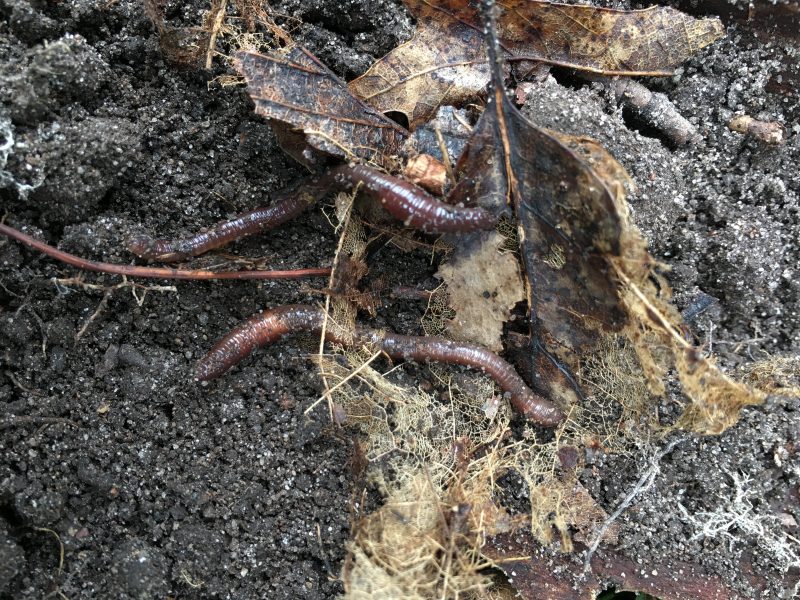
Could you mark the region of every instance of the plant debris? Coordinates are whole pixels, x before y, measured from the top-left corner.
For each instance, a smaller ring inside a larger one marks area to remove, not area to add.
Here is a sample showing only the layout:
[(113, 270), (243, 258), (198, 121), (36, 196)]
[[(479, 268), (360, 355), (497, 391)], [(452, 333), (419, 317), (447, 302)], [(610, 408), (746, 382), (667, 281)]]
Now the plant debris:
[(289, 129), (276, 130), (284, 135), (283, 149), (302, 164), (313, 165), (321, 160), (296, 139), (296, 131), (302, 131), (303, 140), (316, 150), (326, 155), (350, 160), (358, 159), (391, 168), (408, 137), (408, 132), (352, 95), (344, 82), (305, 49), (295, 48), (289, 52), (266, 55), (244, 52), (237, 54), (237, 68), (247, 79), (249, 92), (255, 103), (257, 113)]
[[(505, 2), (497, 26), (503, 55), (512, 60), (542, 63), (606, 74), (631, 75), (669, 75), (675, 67), (697, 50), (723, 36), (722, 24), (716, 19), (696, 20), (670, 7), (656, 7), (635, 11), (621, 11), (581, 5), (569, 5), (533, 0), (509, 0)], [(351, 91), (383, 112), (398, 112), (405, 115), (412, 130), (431, 118), (442, 104), (461, 105), (471, 101), (483, 91), (489, 80), (481, 20), (475, 6), (462, 0), (429, 1), (425, 0), (404, 0), (407, 7), (417, 20), (417, 30), (412, 40), (400, 46), (378, 61), (363, 75), (349, 84)]]
[(450, 259), (441, 266), (437, 274), (445, 283), (448, 296), (448, 304), (456, 314), (445, 323), (446, 330), (453, 339), (475, 342), (495, 351), (503, 350), (502, 340), (503, 324), (509, 320), (511, 309), (519, 302), (524, 301), (524, 287), (517, 258), (513, 253), (501, 251), (505, 240), (497, 231), (482, 235), (469, 236), (479, 243), (465, 243), (457, 247)]
[[(485, 596), (492, 584), (490, 566), (502, 567), (522, 597), (575, 597), (574, 558), (551, 553), (556, 542), (563, 553), (587, 548), (586, 561), (592, 568), (578, 594), (592, 594), (609, 581), (669, 598), (734, 597), (725, 584), (688, 563), (663, 562), (643, 574), (639, 565), (598, 544), (616, 545), (620, 517), (633, 493), (610, 515), (593, 497), (586, 475), (593, 455), (631, 452), (679, 428), (718, 434), (737, 421), (741, 407), (760, 402), (764, 395), (726, 377), (688, 338), (659, 265), (630, 221), (625, 195), (632, 183), (624, 169), (597, 141), (540, 128), (525, 119), (506, 94), (504, 61), (520, 76), (558, 64), (600, 76), (638, 116), (656, 126), (677, 146), (696, 139), (697, 130), (642, 84), (606, 75), (666, 74), (685, 57), (722, 34), (718, 20), (696, 20), (664, 7), (629, 12), (542, 2), (507, 1), (495, 27), (464, 0), (437, 5), (408, 0), (418, 19), (417, 37), (377, 63), (349, 87), (303, 47), (235, 55), (258, 112), (272, 123), (285, 151), (314, 170), (347, 160), (313, 181), (351, 192), (336, 197), (340, 237), (328, 288), (310, 292), (325, 295), (325, 308), (287, 305), (264, 312), (217, 345), (225, 369), (250, 351), (257, 340), (251, 325), (261, 322), (271, 342), (287, 332), (309, 330), (320, 333), (318, 361), (333, 422), (360, 430), (357, 455), (371, 461), (368, 474), (359, 478), (384, 504), (362, 514), (363, 504), (354, 501), (353, 537), (343, 579), (348, 599), (385, 596), (409, 598)], [(487, 377), (445, 367), (424, 368), (435, 382), (412, 387), (386, 366), (388, 358), (424, 361), (438, 355), (455, 364), (478, 366), (497, 377), (497, 365), (520, 379), (502, 359), (470, 344), (438, 338), (403, 336), (357, 327), (356, 310), (380, 315), (380, 281), (362, 284), (369, 272), (367, 248), (397, 231), (387, 227), (368, 240), (359, 211), (351, 211), (358, 193), (381, 199), (388, 212), (424, 232), (450, 232), (431, 247), (453, 249), (437, 273), (446, 283), (431, 295), (439, 313), (450, 337), (500, 350), (513, 345), (536, 392), (524, 403), (507, 384), (498, 389)], [(704, 539), (726, 538), (743, 505), (750, 520), (748, 534), (759, 535), (769, 523), (767, 549), (783, 545), (789, 537), (772, 534), (777, 521), (756, 516), (750, 493), (738, 493), (722, 510), (683, 515)], [(160, 5), (149, 3), (164, 51), (174, 62), (210, 65), (226, 14), (226, 1), (215, 1), (200, 32), (209, 38), (185, 56), (169, 48), (171, 33), (192, 31), (166, 27)], [(778, 394), (796, 390), (796, 366), (776, 360), (751, 370), (748, 379)], [(513, 424), (508, 401), (523, 412), (538, 400), (559, 404), (539, 425)], [(669, 388), (670, 398), (685, 403), (682, 414), (660, 412), (670, 375), (677, 375), (686, 398)], [(504, 478), (519, 478), (527, 507), (504, 498)], [(769, 448), (778, 466), (791, 459), (794, 447)], [(758, 137), (758, 122), (739, 120), (736, 128)], [(416, 138), (383, 112), (405, 117)], [(784, 572), (798, 561), (795, 549), (780, 564)], [(429, 189), (431, 196), (392, 174), (397, 172)], [(683, 568), (688, 575), (677, 583), (665, 571)], [(796, 528), (794, 516), (783, 511), (781, 524)], [(467, 111), (446, 110), (442, 104), (470, 105)], [(658, 470), (654, 465), (641, 481), (652, 483)], [(530, 326), (529, 335), (503, 332)], [(522, 300), (528, 300), (525, 318), (519, 319)]]
[(787, 136), (786, 128), (779, 123), (758, 120), (746, 115), (741, 115), (733, 117), (729, 122), (728, 127), (733, 131), (748, 135), (765, 143), (765, 144), (778, 145), (785, 143)]

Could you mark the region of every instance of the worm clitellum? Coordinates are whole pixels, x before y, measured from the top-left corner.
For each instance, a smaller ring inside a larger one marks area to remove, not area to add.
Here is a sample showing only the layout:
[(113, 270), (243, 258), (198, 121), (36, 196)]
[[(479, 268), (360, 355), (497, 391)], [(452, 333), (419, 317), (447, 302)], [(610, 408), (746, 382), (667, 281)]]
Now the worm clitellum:
[[(438, 337), (396, 335), (368, 328), (357, 328), (354, 343), (373, 345), (392, 358), (439, 362), (462, 365), (480, 369), (495, 380), (504, 392), (509, 394), (512, 407), (527, 418), (546, 426), (554, 426), (563, 420), (563, 413), (553, 404), (531, 390), (508, 362), (485, 348), (477, 345), (452, 341)], [(320, 332), (324, 321), (324, 312), (320, 309), (302, 305), (288, 305), (266, 311), (247, 320), (232, 331), (216, 344), (196, 365), (196, 379), (203, 381), (213, 379), (221, 375), (259, 347), (278, 340), (288, 334), (300, 332)], [(329, 341), (344, 343), (332, 332), (326, 329), (326, 337)]]
[(170, 262), (185, 260), (253, 234), (276, 227), (294, 218), (330, 192), (351, 189), (360, 183), (363, 191), (380, 202), (391, 215), (403, 221), (406, 226), (432, 233), (442, 233), (494, 228), (497, 220), (485, 209), (453, 206), (434, 198), (421, 189), (401, 179), (363, 165), (340, 165), (270, 207), (256, 209), (194, 235), (177, 240), (155, 239), (146, 235), (140, 235), (129, 241), (128, 248), (140, 258)]
[(429, 233), (444, 233), (494, 229), (498, 220), (485, 209), (454, 206), (438, 200), (420, 188), (402, 179), (388, 175), (364, 165), (344, 165), (333, 169), (330, 173), (337, 181), (348, 182), (351, 186), (361, 183), (366, 194), (378, 200), (391, 215), (403, 221), (406, 226)]

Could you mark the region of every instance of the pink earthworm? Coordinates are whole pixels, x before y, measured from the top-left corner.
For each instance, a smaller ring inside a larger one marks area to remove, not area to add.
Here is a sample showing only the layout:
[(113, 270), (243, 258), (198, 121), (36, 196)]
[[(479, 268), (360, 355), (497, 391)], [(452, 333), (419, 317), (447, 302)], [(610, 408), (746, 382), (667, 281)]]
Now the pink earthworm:
[(201, 254), (247, 236), (276, 227), (296, 217), (330, 192), (352, 189), (357, 186), (367, 194), (380, 201), (387, 211), (410, 227), (431, 233), (444, 233), (494, 228), (496, 220), (490, 213), (481, 208), (452, 206), (435, 198), (412, 184), (364, 165), (340, 165), (269, 207), (256, 209), (194, 235), (177, 240), (155, 239), (147, 235), (136, 236), (128, 242), (128, 248), (140, 258), (170, 262), (183, 260)]
[[(438, 337), (400, 335), (367, 328), (356, 328), (354, 344), (370, 344), (394, 359), (440, 362), (471, 367), (481, 370), (494, 379), (503, 391), (509, 395), (512, 407), (526, 418), (548, 427), (556, 425), (564, 419), (563, 412), (552, 403), (531, 390), (509, 363), (482, 346), (454, 341)], [(220, 376), (258, 348), (281, 339), (286, 335), (301, 332), (321, 332), (325, 317), (323, 309), (302, 305), (288, 305), (269, 310), (254, 316), (242, 323), (218, 342), (196, 365), (196, 380), (207, 381)], [(347, 342), (326, 328), (326, 340), (341, 344)]]
[(364, 165), (339, 166), (330, 172), (339, 181), (348, 182), (352, 185), (361, 184), (365, 193), (378, 200), (391, 215), (401, 220), (408, 227), (430, 233), (446, 233), (493, 229), (497, 223), (497, 219), (485, 209), (450, 205), (435, 198), (420, 188), (402, 179), (388, 175)]
[(220, 223), (210, 229), (185, 238), (175, 240), (155, 239), (145, 234), (138, 235), (128, 241), (128, 249), (141, 258), (166, 262), (180, 261), (199, 255), (255, 233), (274, 228), (293, 219), (325, 195), (325, 190), (308, 191), (293, 193), (270, 207), (259, 208), (242, 214), (231, 220)]

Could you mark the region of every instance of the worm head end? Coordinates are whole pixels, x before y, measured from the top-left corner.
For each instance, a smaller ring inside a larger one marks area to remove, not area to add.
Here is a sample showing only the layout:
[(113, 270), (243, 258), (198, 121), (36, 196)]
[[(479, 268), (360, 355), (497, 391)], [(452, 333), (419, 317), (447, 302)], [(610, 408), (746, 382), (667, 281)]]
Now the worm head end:
[(148, 259), (156, 258), (157, 254), (157, 240), (146, 234), (138, 234), (128, 239), (127, 244), (127, 248), (134, 254), (141, 258)]

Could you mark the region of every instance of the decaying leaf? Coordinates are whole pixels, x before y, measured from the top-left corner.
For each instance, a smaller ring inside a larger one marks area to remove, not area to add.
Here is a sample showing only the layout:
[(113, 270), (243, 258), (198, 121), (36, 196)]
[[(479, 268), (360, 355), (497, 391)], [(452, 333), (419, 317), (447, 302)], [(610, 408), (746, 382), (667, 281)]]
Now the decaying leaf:
[(144, 0), (144, 6), (145, 14), (149, 17), (159, 35), (159, 45), (165, 59), (176, 66), (187, 68), (199, 68), (202, 64), (202, 60), (208, 50), (211, 38), (208, 30), (201, 27), (173, 27), (165, 24), (164, 11), (165, 0)]
[(485, 62), (480, 29), (460, 22), (448, 14), (449, 1), (435, 4), (422, 0), (406, 0), (406, 6), (417, 19), (417, 30), (412, 40), (396, 48), (373, 65), (366, 73), (349, 84), (351, 91), (383, 112), (397, 111), (406, 115), (411, 129), (430, 119), (442, 104), (460, 105), (477, 97), (485, 88), (488, 78), (488, 70)]
[(446, 283), (450, 306), (455, 312), (455, 317), (445, 323), (449, 336), (457, 340), (478, 343), (498, 352), (503, 348), (501, 338), (504, 323), (508, 320), (511, 309), (524, 298), (524, 286), (520, 275), (518, 260), (513, 254), (500, 252), (505, 240), (498, 232), (492, 232), (474, 235), (474, 243), (463, 243), (456, 247), (449, 261), (442, 265), (437, 275)]
[[(576, 542), (588, 543), (594, 533), (602, 524), (608, 520), (608, 514), (597, 503), (587, 490), (579, 482), (575, 482), (574, 487), (566, 497), (565, 501), (569, 506), (573, 516), (571, 525), (577, 530), (574, 536)], [(602, 541), (613, 546), (617, 546), (620, 527), (618, 523), (613, 522), (603, 534)]]
[[(497, 26), (503, 52), (507, 58), (568, 67), (599, 73), (622, 75), (667, 75), (690, 55), (723, 35), (723, 27), (718, 19), (694, 19), (672, 8), (656, 6), (636, 11), (623, 11), (580, 5), (568, 5), (535, 0), (504, 0)], [(429, 119), (441, 104), (458, 105), (474, 99), (484, 88), (489, 79), (480, 17), (473, 3), (462, 0), (405, 0), (407, 8), (417, 19), (417, 29), (413, 38), (378, 61), (362, 76), (350, 83), (350, 90), (382, 112), (396, 111), (405, 114), (412, 129)]]
[[(761, 402), (764, 397), (729, 379), (679, 335), (680, 317), (669, 303), (669, 287), (657, 274), (655, 261), (648, 254), (645, 241), (630, 222), (623, 190), (628, 179), (623, 168), (596, 142), (543, 130), (526, 120), (505, 94), (500, 67), (493, 68), (488, 104), (458, 165), (463, 177), (451, 195), (460, 201), (477, 204), (496, 213), (511, 205), (517, 218), (521, 253), (527, 278), (533, 352), (540, 368), (536, 384), (567, 407), (584, 398), (582, 362), (608, 349), (610, 339), (627, 339), (633, 346), (653, 393), (664, 393), (662, 381), (667, 369), (675, 368), (690, 400), (679, 425), (705, 433), (719, 433), (736, 421), (740, 407)], [(488, 46), (490, 63), (495, 65), (501, 51), (498, 41)]]
[[(303, 135), (310, 146), (327, 155), (373, 163), (386, 167), (392, 166), (402, 151), (408, 132), (352, 95), (348, 90), (347, 85), (304, 48), (296, 47), (284, 55), (278, 54), (265, 55), (247, 52), (237, 53), (236, 68), (246, 77), (249, 93), (255, 104), (257, 113), (288, 128), (290, 133)], [(314, 162), (309, 154), (304, 150), (291, 153), (303, 163)]]
[(718, 575), (707, 573), (701, 565), (685, 562), (667, 561), (657, 564), (641, 564), (613, 551), (605, 550), (595, 555), (591, 562), (592, 572), (584, 574), (580, 565), (566, 555), (552, 553), (538, 544), (529, 533), (521, 531), (513, 534), (502, 534), (489, 539), (483, 549), (484, 555), (492, 559), (509, 578), (519, 597), (525, 600), (592, 600), (610, 583), (618, 592), (626, 590), (651, 594), (663, 600), (735, 600), (743, 597), (724, 583)]

